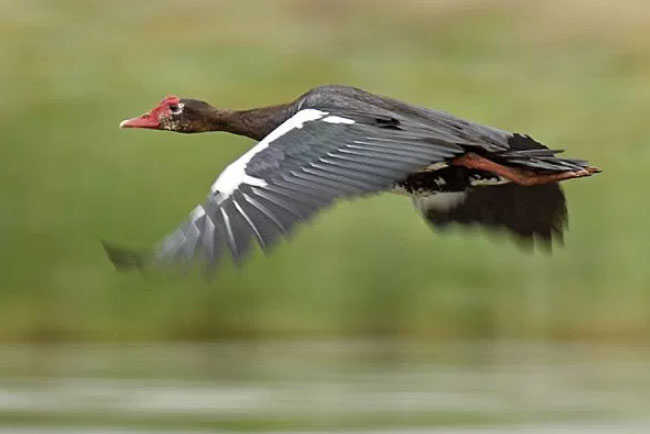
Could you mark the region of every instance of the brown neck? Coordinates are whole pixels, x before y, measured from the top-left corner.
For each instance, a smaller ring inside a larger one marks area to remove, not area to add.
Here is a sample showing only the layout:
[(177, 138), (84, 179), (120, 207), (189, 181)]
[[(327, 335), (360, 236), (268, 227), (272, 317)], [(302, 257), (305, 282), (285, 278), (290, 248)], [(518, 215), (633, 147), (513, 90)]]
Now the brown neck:
[(273, 106), (244, 110), (215, 109), (210, 116), (210, 131), (226, 131), (232, 133), (249, 137), (259, 141), (292, 115), (292, 104), (284, 104)]

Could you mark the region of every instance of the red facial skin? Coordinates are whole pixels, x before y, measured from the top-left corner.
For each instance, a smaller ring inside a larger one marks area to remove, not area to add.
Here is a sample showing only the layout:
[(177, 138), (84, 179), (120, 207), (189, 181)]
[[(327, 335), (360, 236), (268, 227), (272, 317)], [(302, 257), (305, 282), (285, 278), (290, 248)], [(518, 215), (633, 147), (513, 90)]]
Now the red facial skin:
[(157, 129), (161, 129), (161, 125), (163, 120), (172, 116), (172, 111), (170, 106), (178, 105), (180, 103), (180, 99), (175, 96), (169, 96), (162, 100), (160, 104), (149, 112), (137, 117), (123, 121), (120, 125), (120, 128), (138, 128)]

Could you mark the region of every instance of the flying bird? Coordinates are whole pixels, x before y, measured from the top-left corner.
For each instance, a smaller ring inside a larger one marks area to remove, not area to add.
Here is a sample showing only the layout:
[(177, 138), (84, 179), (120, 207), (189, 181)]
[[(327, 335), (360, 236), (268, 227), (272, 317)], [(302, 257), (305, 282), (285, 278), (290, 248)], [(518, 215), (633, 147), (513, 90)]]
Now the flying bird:
[(381, 192), (393, 192), (409, 196), (422, 216), (436, 228), (453, 223), (506, 229), (521, 239), (549, 245), (555, 240), (561, 240), (567, 217), (565, 198), (558, 181), (588, 176), (601, 171), (583, 160), (558, 158), (559, 151), (550, 149), (528, 136), (473, 123), (440, 111), (419, 107), (348, 86), (322, 86), (310, 90), (290, 103), (241, 111), (216, 108), (201, 100), (169, 96), (148, 113), (122, 122), (120, 128), (143, 128), (188, 133), (224, 131), (253, 138), (258, 143), (224, 169), (212, 185), (204, 203), (195, 207), (185, 222), (150, 251), (143, 253), (104, 244), (109, 257), (119, 270), (153, 264), (169, 264), (202, 261), (213, 269), (227, 250), (238, 264), (250, 250), (253, 239), (266, 251), (296, 226), (339, 198), (353, 198)]

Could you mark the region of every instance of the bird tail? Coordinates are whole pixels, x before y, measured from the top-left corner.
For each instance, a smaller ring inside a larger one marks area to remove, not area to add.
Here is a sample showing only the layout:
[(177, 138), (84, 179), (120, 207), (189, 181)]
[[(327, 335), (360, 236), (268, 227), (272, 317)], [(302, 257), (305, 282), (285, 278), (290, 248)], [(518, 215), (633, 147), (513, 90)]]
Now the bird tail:
[(102, 245), (108, 257), (118, 271), (130, 271), (135, 269), (142, 270), (151, 262), (151, 253), (144, 251), (137, 251), (125, 248), (119, 247), (111, 243), (102, 240)]
[(589, 176), (593, 174), (602, 172), (602, 170), (585, 160), (568, 158), (561, 158), (556, 155), (565, 151), (550, 149), (533, 139), (529, 136), (516, 133), (508, 140), (509, 149), (496, 155), (503, 164), (519, 166), (530, 170), (537, 171), (561, 172), (572, 171), (583, 173), (581, 176)]

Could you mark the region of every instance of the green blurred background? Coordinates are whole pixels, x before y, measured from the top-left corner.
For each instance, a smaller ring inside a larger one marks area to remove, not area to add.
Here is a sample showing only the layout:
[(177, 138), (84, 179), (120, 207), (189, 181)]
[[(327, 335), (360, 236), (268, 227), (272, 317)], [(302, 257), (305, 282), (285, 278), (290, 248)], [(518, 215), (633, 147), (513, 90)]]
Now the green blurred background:
[[(436, 337), (647, 339), (650, 335), (650, 291), (647, 171), (650, 166), (650, 15), (647, 1), (378, 1), (92, 1), (0, 0), (0, 163), (0, 341), (85, 340), (199, 340), (230, 337), (400, 335)], [(524, 252), (504, 236), (472, 232), (432, 233), (405, 198), (387, 195), (341, 204), (325, 212), (267, 258), (257, 251), (242, 269), (227, 263), (210, 283), (194, 272), (182, 277), (116, 273), (101, 249), (100, 238), (132, 246), (148, 246), (173, 229), (204, 196), (219, 171), (253, 144), (250, 140), (225, 134), (180, 135), (160, 132), (118, 130), (118, 122), (152, 108), (166, 94), (202, 98), (220, 107), (245, 108), (289, 101), (314, 86), (330, 83), (351, 85), (505, 129), (527, 133), (554, 148), (566, 148), (568, 156), (586, 158), (606, 170), (601, 176), (565, 183), (571, 220), (565, 246), (550, 254)]]

